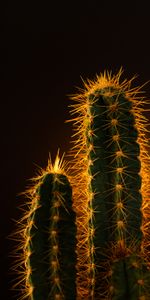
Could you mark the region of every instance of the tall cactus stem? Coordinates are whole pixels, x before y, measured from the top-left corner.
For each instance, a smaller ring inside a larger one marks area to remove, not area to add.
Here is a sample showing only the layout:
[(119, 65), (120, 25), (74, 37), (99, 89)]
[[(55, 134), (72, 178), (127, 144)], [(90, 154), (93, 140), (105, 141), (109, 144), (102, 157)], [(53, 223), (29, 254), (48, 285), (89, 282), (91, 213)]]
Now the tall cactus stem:
[(78, 263), (77, 267), (78, 271), (78, 299), (83, 299), (87, 298), (93, 300), (101, 298), (108, 300), (106, 272), (105, 268), (108, 261), (111, 261), (111, 249), (116, 249), (116, 258), (122, 260), (116, 265), (118, 272), (125, 272), (125, 263), (122, 259), (128, 255), (128, 252), (132, 251), (132, 245), (134, 240), (135, 251), (145, 259), (149, 265), (148, 259), (149, 235), (148, 231), (149, 225), (149, 208), (150, 206), (148, 186), (150, 182), (149, 176), (150, 164), (148, 153), (148, 144), (145, 134), (146, 130), (146, 119), (142, 114), (143, 106), (146, 102), (145, 98), (141, 96), (141, 88), (130, 88), (133, 78), (129, 81), (125, 80), (120, 84), (120, 77), (122, 73), (122, 68), (119, 73), (113, 77), (109, 72), (97, 76), (95, 81), (90, 81), (84, 82), (84, 89), (78, 94), (71, 98), (76, 102), (71, 105), (71, 114), (77, 116), (69, 121), (74, 121), (75, 139), (71, 154), (74, 158), (74, 168), (75, 178), (73, 183), (74, 189), (74, 200), (77, 216), (77, 243)]

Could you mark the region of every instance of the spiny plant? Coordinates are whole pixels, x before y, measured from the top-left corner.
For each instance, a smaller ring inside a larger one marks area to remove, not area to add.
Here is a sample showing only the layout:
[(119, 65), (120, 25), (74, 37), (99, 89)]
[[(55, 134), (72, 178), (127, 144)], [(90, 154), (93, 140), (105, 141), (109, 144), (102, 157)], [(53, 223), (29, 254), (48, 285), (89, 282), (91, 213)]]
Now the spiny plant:
[(64, 299), (76, 299), (76, 271), (75, 267), (76, 263), (76, 254), (75, 250), (76, 244), (76, 236), (75, 213), (72, 208), (72, 188), (64, 170), (65, 161), (59, 159), (59, 154), (58, 152), (54, 165), (49, 161), (47, 169), (41, 172), (40, 176), (32, 179), (33, 185), (26, 193), (29, 199), (30, 199), (29, 206), (20, 222), (21, 226), (18, 233), (21, 239), (21, 246), (23, 253), (18, 270), (21, 276), (19, 284), (23, 289), (23, 294), (21, 299), (28, 298), (33, 300)]
[(78, 94), (71, 97), (75, 102), (71, 107), (71, 113), (77, 115), (72, 119), (74, 123), (75, 139), (72, 151), (75, 174), (73, 181), (74, 200), (77, 216), (77, 230), (78, 276), (77, 281), (78, 299), (103, 299), (124, 300), (129, 299), (146, 300), (150, 299), (150, 263), (149, 254), (150, 238), (149, 234), (150, 226), (149, 174), (150, 164), (148, 153), (148, 143), (145, 135), (146, 129), (146, 118), (142, 114), (146, 101), (140, 94), (140, 88), (130, 88), (133, 78), (129, 81), (125, 80), (120, 84), (121, 69), (117, 75), (113, 76), (107, 72), (98, 76), (95, 81), (84, 82), (84, 89)]
[(71, 106), (71, 121), (74, 125), (73, 146), (68, 156), (72, 158), (66, 171), (65, 163), (57, 155), (54, 167), (50, 161), (46, 170), (34, 180), (33, 187), (26, 193), (30, 200), (29, 207), (21, 221), (21, 228), (18, 233), (21, 238), (21, 250), (23, 251), (21, 275), (22, 285), (25, 289), (25, 296), (32, 300), (66, 299), (71, 300), (75, 299), (82, 300), (150, 300), (150, 200), (149, 178), (150, 162), (148, 152), (148, 142), (146, 137), (147, 125), (146, 117), (142, 114), (145, 109), (146, 100), (141, 94), (141, 88), (131, 88), (132, 80), (120, 82), (122, 68), (116, 76), (106, 71), (98, 76), (94, 81), (87, 80), (84, 84), (84, 88), (77, 94), (72, 96), (74, 102)]

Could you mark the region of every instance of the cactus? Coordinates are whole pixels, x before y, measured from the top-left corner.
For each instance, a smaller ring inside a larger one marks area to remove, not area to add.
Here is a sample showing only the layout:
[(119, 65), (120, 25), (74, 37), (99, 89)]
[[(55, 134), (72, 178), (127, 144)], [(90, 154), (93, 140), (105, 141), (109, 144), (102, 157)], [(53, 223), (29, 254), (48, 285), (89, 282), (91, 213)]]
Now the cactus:
[(76, 299), (76, 271), (75, 267), (76, 263), (76, 255), (75, 251), (76, 241), (76, 235), (75, 214), (72, 208), (72, 190), (67, 177), (64, 173), (63, 167), (58, 154), (54, 166), (50, 162), (46, 171), (42, 171), (42, 175), (37, 178), (36, 184), (32, 187), (28, 193), (31, 197), (31, 203), (29, 211), (25, 215), (26, 223), (23, 227), (22, 234), (24, 238), (23, 250), (24, 254), (23, 263), (25, 267), (24, 278), (25, 290), (25, 294), (30, 300), (69, 299)]
[[(148, 255), (148, 234), (149, 216), (147, 212), (149, 211), (148, 191), (149, 181), (148, 175), (149, 169), (149, 160), (146, 148), (147, 144), (145, 136), (145, 119), (142, 115), (142, 104), (146, 102), (140, 97), (138, 97), (139, 89), (137, 88), (130, 89), (131, 81), (125, 80), (121, 85), (119, 82), (122, 69), (115, 77), (108, 73), (98, 76), (94, 82), (89, 81), (84, 83), (86, 88), (83, 92), (72, 97), (77, 103), (73, 104), (71, 112), (78, 115), (73, 118), (76, 138), (72, 153), (74, 157), (74, 168), (76, 172), (74, 187), (74, 198), (77, 215), (78, 237), (77, 250), (78, 248), (78, 291), (79, 299), (114, 299), (112, 300), (139, 299), (150, 299), (150, 277)], [(80, 192), (77, 183), (80, 183)]]
[(23, 226), (20, 232), (23, 239), (21, 246), (24, 253), (22, 263), (25, 268), (23, 283), (27, 297), (32, 300), (64, 299), (69, 300), (150, 300), (150, 294), (150, 221), (149, 178), (150, 162), (148, 154), (148, 144), (145, 133), (147, 130), (146, 119), (142, 114), (146, 100), (141, 95), (140, 88), (131, 88), (132, 80), (120, 82), (120, 77), (122, 73), (122, 68), (115, 77), (108, 72), (98, 75), (95, 81), (84, 82), (85, 87), (82, 92), (72, 97), (75, 102), (71, 106), (71, 114), (76, 116), (69, 120), (74, 122), (74, 145), (69, 154), (72, 158), (69, 171), (65, 171), (65, 163), (59, 159), (59, 153), (53, 166), (50, 160), (46, 170), (37, 178), (33, 187), (29, 190), (28, 195), (31, 199), (29, 208), (22, 219)]

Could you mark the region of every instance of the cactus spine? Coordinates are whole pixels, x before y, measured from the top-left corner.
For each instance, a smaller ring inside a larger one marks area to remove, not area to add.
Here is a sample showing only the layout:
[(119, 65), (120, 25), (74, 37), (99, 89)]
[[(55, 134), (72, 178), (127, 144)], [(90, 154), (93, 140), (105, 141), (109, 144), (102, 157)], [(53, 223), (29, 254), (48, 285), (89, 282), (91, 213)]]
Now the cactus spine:
[[(78, 115), (73, 119), (77, 138), (73, 147), (72, 152), (75, 159), (76, 181), (80, 181), (80, 192), (76, 184), (74, 195), (76, 209), (77, 213), (78, 239), (77, 249), (79, 258), (78, 269), (79, 276), (78, 281), (78, 291), (79, 299), (85, 299), (85, 294), (88, 299), (111, 299), (115, 300), (136, 299), (149, 299), (150, 293), (148, 286), (150, 286), (150, 278), (148, 267), (147, 255), (142, 246), (148, 244), (146, 239), (149, 215), (145, 221), (145, 213), (149, 194), (148, 189), (148, 185), (149, 181), (148, 177), (149, 161), (145, 145), (147, 146), (145, 135), (145, 120), (141, 113), (142, 109), (141, 106), (145, 101), (137, 96), (139, 92), (138, 88), (130, 89), (131, 81), (127, 82), (126, 79), (121, 85), (119, 82), (122, 70), (116, 76), (112, 77), (109, 73), (98, 76), (95, 82), (88, 81), (85, 85), (86, 90), (72, 98), (78, 103), (73, 104), (72, 114)], [(84, 262), (82, 258), (84, 252)], [(81, 215), (81, 208), (83, 212)]]
[(75, 267), (76, 263), (76, 255), (75, 251), (76, 241), (76, 236), (75, 213), (72, 208), (72, 190), (67, 177), (64, 173), (63, 166), (61, 166), (61, 161), (59, 161), (59, 156), (57, 155), (54, 167), (50, 162), (48, 166), (47, 171), (43, 171), (36, 184), (30, 191), (30, 195), (34, 193), (30, 207), (30, 210), (26, 213), (27, 225), (25, 225), (22, 232), (24, 237), (24, 243), (23, 247), (24, 253), (25, 275), (26, 295), (32, 300), (46, 300), (55, 299), (59, 300), (64, 299), (76, 299), (76, 271)]

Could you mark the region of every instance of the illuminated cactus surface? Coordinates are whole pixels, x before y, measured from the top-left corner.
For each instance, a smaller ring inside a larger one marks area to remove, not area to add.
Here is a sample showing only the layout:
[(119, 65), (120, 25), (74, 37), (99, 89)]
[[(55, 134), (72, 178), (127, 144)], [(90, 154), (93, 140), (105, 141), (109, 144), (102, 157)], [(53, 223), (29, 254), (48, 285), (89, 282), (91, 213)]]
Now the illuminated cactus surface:
[(21, 248), (24, 254), (20, 264), (24, 267), (19, 283), (25, 291), (25, 295), (21, 299), (27, 298), (31, 300), (47, 300), (56, 299), (63, 300), (150, 300), (150, 180), (149, 176), (150, 170), (150, 161), (148, 153), (148, 142), (146, 137), (147, 125), (147, 119), (142, 113), (145, 109), (146, 100), (142, 96), (141, 88), (130, 88), (133, 79), (120, 83), (121, 69), (118, 74), (113, 76), (108, 71), (96, 77), (96, 80), (84, 82), (84, 88), (79, 94), (72, 96), (71, 114), (76, 116), (69, 121), (73, 122), (74, 130), (74, 144), (68, 155), (73, 159), (68, 162), (69, 166), (65, 172), (66, 164), (57, 154), (54, 167), (50, 161), (46, 171), (42, 170), (42, 174), (35, 179), (35, 184), (28, 194), (30, 200), (29, 207), (21, 221), (20, 235), (21, 239)]
[[(145, 137), (145, 119), (142, 115), (143, 98), (138, 97), (139, 89), (130, 89), (131, 81), (127, 82), (126, 79), (121, 85), (119, 81), (122, 70), (116, 76), (112, 77), (110, 73), (105, 73), (97, 78), (95, 82), (88, 81), (85, 85), (85, 90), (80, 94), (74, 96), (72, 99), (78, 102), (73, 104), (72, 114), (77, 114), (77, 117), (73, 119), (76, 133), (75, 145), (71, 152), (74, 156), (76, 173), (76, 181), (80, 180), (81, 189), (79, 192), (75, 182), (75, 204), (77, 212), (78, 236), (78, 242), (77, 246), (79, 259), (78, 268), (79, 272), (78, 285), (78, 289), (79, 299), (86, 299), (139, 300), (146, 300), (150, 299), (150, 274), (148, 252), (149, 239), (148, 235), (149, 219), (149, 159), (146, 151), (147, 143)], [(81, 216), (81, 206), (84, 213)]]
[[(90, 149), (89, 154), (89, 159), (93, 162), (89, 167), (88, 171), (91, 176), (91, 180), (89, 184), (89, 190), (95, 193), (89, 202), (89, 207), (95, 212), (89, 221), (90, 237), (89, 236), (90, 247), (94, 246), (97, 250), (94, 255), (91, 251), (91, 259), (97, 267), (99, 273), (101, 273), (106, 247), (116, 246), (118, 259), (123, 256), (126, 256), (127, 249), (134, 240), (138, 249), (141, 243), (142, 235), (141, 227), (142, 223), (142, 213), (140, 209), (142, 204), (141, 189), (140, 163), (139, 159), (140, 151), (137, 141), (138, 134), (135, 125), (135, 119), (132, 110), (132, 102), (127, 99), (122, 91), (109, 87), (96, 91), (94, 95), (89, 95), (89, 115), (93, 116), (93, 120), (87, 127), (87, 149)], [(129, 271), (125, 270), (126, 266), (126, 260), (117, 262), (116, 267), (112, 264), (112, 283), (110, 291), (114, 299), (128, 299), (132, 294), (132, 299), (135, 299), (143, 293), (142, 289), (137, 286), (136, 290), (130, 291), (125, 278)], [(91, 282), (92, 296), (95, 290), (101, 289), (101, 284), (102, 280), (99, 274), (99, 280), (94, 281), (97, 270), (93, 267), (90, 274)], [(135, 275), (132, 269), (132, 277)], [(118, 283), (116, 279), (118, 275)]]
[[(76, 241), (76, 235), (75, 214), (72, 208), (72, 190), (69, 182), (66, 176), (60, 168), (59, 170), (59, 157), (57, 156), (54, 168), (50, 165), (51, 169), (43, 174), (38, 181), (34, 188), (35, 191), (28, 214), (26, 214), (27, 222), (23, 232), (25, 239), (24, 245), (25, 273), (25, 281), (26, 287), (25, 292), (27, 297), (32, 300), (69, 299), (76, 299), (76, 272), (75, 268), (76, 262), (76, 255), (75, 251)], [(33, 188), (31, 190), (33, 193)]]

